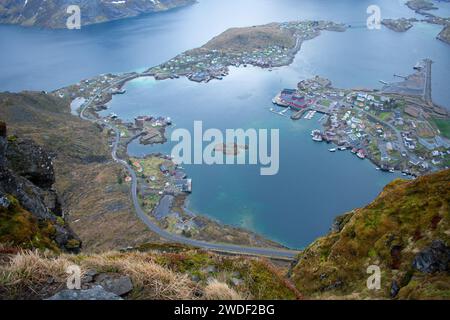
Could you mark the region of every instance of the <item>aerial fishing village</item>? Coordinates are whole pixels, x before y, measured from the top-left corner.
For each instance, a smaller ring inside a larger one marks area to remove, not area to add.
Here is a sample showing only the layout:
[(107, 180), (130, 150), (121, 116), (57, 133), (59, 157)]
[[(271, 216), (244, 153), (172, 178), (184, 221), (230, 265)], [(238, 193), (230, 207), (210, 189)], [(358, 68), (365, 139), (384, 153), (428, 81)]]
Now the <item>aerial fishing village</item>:
[(327, 21), (295, 21), (282, 23), (273, 23), (265, 25), (240, 28), (231, 28), (211, 40), (202, 47), (187, 51), (160, 65), (150, 69), (145, 72), (158, 80), (171, 79), (186, 77), (193, 82), (208, 82), (212, 80), (221, 80), (229, 74), (229, 66), (246, 67), (250, 65), (258, 67), (271, 69), (275, 67), (285, 66), (291, 64), (304, 41), (312, 39), (320, 35), (323, 30), (342, 32), (346, 30), (345, 25)]
[[(214, 239), (220, 242), (240, 243), (255, 246), (269, 246), (276, 247), (280, 245), (241, 228), (224, 225), (207, 217), (190, 212), (185, 205), (189, 194), (193, 189), (193, 182), (186, 174), (182, 167), (174, 163), (170, 155), (150, 154), (139, 158), (128, 155), (128, 146), (132, 143), (151, 145), (165, 142), (165, 129), (172, 124), (171, 118), (140, 115), (130, 123), (119, 118), (117, 114), (108, 111), (108, 103), (114, 95), (126, 94), (125, 84), (129, 81), (142, 77), (152, 77), (156, 80), (175, 79), (183, 77), (195, 82), (208, 82), (212, 80), (220, 80), (229, 74), (229, 67), (246, 67), (250, 65), (268, 69), (291, 64), (304, 41), (315, 38), (323, 31), (346, 31), (345, 25), (327, 21), (297, 21), (284, 23), (273, 23), (266, 25), (229, 29), (199, 48), (188, 51), (162, 64), (140, 73), (134, 72), (118, 74), (103, 74), (54, 91), (50, 94), (72, 101), (72, 113), (94, 119), (107, 135), (113, 149), (117, 140), (116, 131), (111, 129), (111, 125), (120, 133), (117, 154), (122, 159), (126, 159), (136, 173), (137, 179), (139, 204), (158, 225), (173, 233), (204, 240)], [(229, 145), (217, 145), (215, 151), (230, 155), (236, 155), (245, 150), (247, 146)], [(123, 176), (118, 178), (120, 183), (131, 185), (133, 178), (124, 171)]]
[(390, 83), (380, 80), (383, 85), (381, 90), (360, 89), (356, 90), (343, 90), (334, 88), (329, 80), (317, 76), (299, 82), (296, 89), (284, 89), (272, 100), (275, 106), (269, 109), (276, 115), (289, 116), (292, 120), (309, 121), (318, 121), (318, 127), (311, 132), (311, 139), (315, 142), (330, 143), (329, 153), (348, 151), (361, 159), (368, 159), (374, 163), (377, 170), (392, 172), (400, 171), (406, 176), (417, 176), (450, 167), (450, 115), (446, 109), (433, 103), (431, 97), (431, 74), (432, 60), (425, 59), (417, 63), (411, 76), (393, 75), (401, 81)]
[[(194, 190), (194, 184), (192, 178), (188, 176), (184, 168), (173, 161), (171, 155), (150, 151), (144, 156), (138, 156), (130, 155), (128, 151), (130, 144), (136, 144), (149, 146), (166, 143), (166, 130), (171, 126), (176, 126), (171, 118), (166, 116), (138, 115), (131, 121), (126, 121), (110, 110), (108, 103), (115, 96), (119, 96), (126, 93), (124, 86), (126, 82), (145, 75), (132, 72), (118, 75), (110, 74), (104, 74), (49, 93), (71, 103), (72, 113), (85, 118), (95, 119), (96, 124), (108, 140), (113, 151), (115, 147), (118, 159), (124, 159), (136, 174), (137, 194), (139, 205), (152, 221), (168, 232), (199, 240), (225, 242), (258, 247), (282, 247), (281, 245), (250, 231), (237, 227), (223, 224), (207, 216), (192, 212), (187, 207), (188, 196)], [(246, 146), (230, 145), (217, 145), (214, 151), (229, 155), (236, 155), (245, 150)], [(133, 184), (133, 178), (128, 171), (123, 170), (117, 181), (120, 186), (128, 188)]]

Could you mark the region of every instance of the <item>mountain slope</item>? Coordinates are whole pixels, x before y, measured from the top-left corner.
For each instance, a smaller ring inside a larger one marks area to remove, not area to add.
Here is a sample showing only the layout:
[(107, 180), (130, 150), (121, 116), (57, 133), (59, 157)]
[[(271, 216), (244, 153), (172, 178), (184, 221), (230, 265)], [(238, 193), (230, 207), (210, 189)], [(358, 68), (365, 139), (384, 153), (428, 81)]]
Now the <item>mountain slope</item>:
[(21, 93), (0, 93), (0, 119), (8, 123), (8, 137), (18, 136), (20, 140), (32, 140), (52, 156), (54, 171), (54, 186), (60, 202), (61, 213), (74, 231), (81, 238), (84, 251), (117, 249), (150, 241), (157, 241), (160, 239), (147, 229), (134, 214), (129, 195), (129, 186), (117, 182), (123, 175), (122, 168), (111, 159), (107, 132), (98, 127), (71, 114), (69, 106), (71, 99), (64, 99), (43, 93), (33, 92), (23, 92)]
[(50, 28), (65, 28), (67, 19), (72, 15), (67, 12), (67, 8), (72, 5), (79, 5), (81, 13), (81, 25), (88, 25), (137, 16), (141, 14), (164, 11), (183, 6), (195, 3), (195, 0), (131, 0), (123, 1), (101, 0), (0, 0), (0, 23), (11, 24), (19, 24), (25, 26), (36, 26)]
[(52, 187), (55, 181), (52, 158), (47, 152), (30, 140), (23, 140), (13, 136), (7, 138), (6, 124), (0, 122), (1, 131), (0, 138), (0, 242), (29, 249), (37, 248), (57, 250), (61, 249), (71, 251), (78, 252), (80, 248), (80, 242), (61, 217), (62, 213), (58, 196)]
[[(449, 274), (450, 248), (450, 169), (410, 181), (396, 180), (388, 185), (377, 199), (365, 208), (358, 209), (338, 219), (333, 233), (317, 240), (300, 255), (299, 262), (293, 270), (292, 277), (298, 288), (304, 295), (313, 297), (386, 298), (450, 298), (450, 278)], [(373, 291), (367, 289), (366, 283), (369, 276), (366, 269), (372, 265), (380, 266), (381, 272), (381, 289)]]

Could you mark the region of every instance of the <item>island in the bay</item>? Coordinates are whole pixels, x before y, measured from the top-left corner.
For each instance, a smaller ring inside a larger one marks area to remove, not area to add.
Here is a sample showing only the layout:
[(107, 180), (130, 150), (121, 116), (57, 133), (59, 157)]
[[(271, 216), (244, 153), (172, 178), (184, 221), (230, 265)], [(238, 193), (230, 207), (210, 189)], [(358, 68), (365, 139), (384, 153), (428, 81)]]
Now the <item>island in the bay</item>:
[[(415, 11), (415, 12), (423, 17), (422, 19), (414, 18), (383, 19), (381, 23), (388, 28), (397, 32), (405, 32), (413, 27), (414, 23), (421, 22), (439, 25), (443, 25), (443, 28), (436, 38), (450, 45), (450, 17), (441, 17), (433, 14), (429, 11), (439, 9), (433, 3), (427, 0), (411, 0), (405, 3), (410, 9)], [(441, 0), (445, 2), (448, 2), (448, 0)]]

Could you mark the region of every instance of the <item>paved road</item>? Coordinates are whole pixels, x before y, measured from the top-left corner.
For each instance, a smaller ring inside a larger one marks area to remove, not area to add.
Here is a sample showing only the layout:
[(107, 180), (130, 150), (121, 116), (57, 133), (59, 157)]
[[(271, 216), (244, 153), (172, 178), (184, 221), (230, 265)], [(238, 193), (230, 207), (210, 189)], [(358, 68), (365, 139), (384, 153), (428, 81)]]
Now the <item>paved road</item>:
[(112, 159), (126, 168), (132, 179), (131, 194), (134, 207), (137, 215), (141, 220), (152, 232), (169, 241), (179, 243), (213, 251), (225, 253), (231, 253), (266, 257), (287, 260), (295, 260), (299, 252), (294, 250), (269, 248), (248, 247), (236, 245), (207, 242), (192, 239), (170, 233), (156, 225), (142, 209), (139, 203), (137, 192), (138, 183), (136, 174), (132, 167), (125, 161), (117, 157), (117, 151), (120, 140), (120, 130), (113, 125), (102, 121), (98, 119), (91, 119), (83, 114), (93, 103), (95, 99), (108, 90), (116, 86), (120, 83), (137, 77), (134, 75), (114, 82), (109, 86), (105, 88), (95, 96), (90, 99), (85, 103), (80, 112), (81, 119), (96, 123), (102, 123), (115, 132), (116, 138), (113, 144), (112, 151)]
[(432, 104), (432, 98), (431, 89), (432, 85), (431, 81), (432, 71), (432, 60), (428, 59), (425, 60), (427, 70), (426, 71), (426, 75), (424, 93), (424, 99), (428, 104)]
[(403, 143), (403, 138), (400, 131), (393, 125), (368, 112), (364, 110), (361, 110), (361, 111), (379, 122), (385, 126), (389, 127), (396, 135), (398, 144), (401, 152), (410, 155), (408, 150), (406, 148)]

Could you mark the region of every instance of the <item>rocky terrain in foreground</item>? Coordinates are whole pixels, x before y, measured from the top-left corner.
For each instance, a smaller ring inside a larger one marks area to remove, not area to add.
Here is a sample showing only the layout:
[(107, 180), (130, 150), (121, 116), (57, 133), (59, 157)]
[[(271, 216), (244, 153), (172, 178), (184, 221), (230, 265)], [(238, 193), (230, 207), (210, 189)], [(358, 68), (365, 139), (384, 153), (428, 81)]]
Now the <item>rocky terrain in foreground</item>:
[(197, 0), (138, 0), (116, 1), (108, 0), (106, 1), (96, 0), (4, 0), (0, 2), (0, 23), (9, 24), (18, 24), (24, 26), (33, 26), (58, 29), (62, 28), (66, 28), (66, 21), (72, 15), (67, 12), (67, 8), (72, 5), (79, 5), (81, 13), (81, 25), (88, 25), (137, 16), (143, 14), (164, 11), (192, 4)]
[(7, 129), (4, 122), (0, 122), (0, 242), (31, 249), (36, 248), (51, 248), (55, 250), (61, 249), (65, 251), (80, 252), (81, 242), (67, 225), (62, 217), (62, 212), (59, 198), (53, 187), (55, 180), (52, 158), (47, 152), (30, 140), (20, 139), (14, 136), (7, 136)]
[[(139, 299), (212, 299), (216, 300), (249, 299), (450, 299), (450, 209), (450, 169), (412, 180), (397, 180), (386, 186), (378, 198), (369, 205), (338, 217), (333, 225), (329, 234), (317, 240), (299, 254), (298, 261), (291, 265), (260, 258), (221, 255), (190, 247), (173, 244), (144, 243), (121, 250), (66, 255), (55, 249), (51, 241), (16, 243), (3, 240), (23, 234), (18, 228), (0, 229), (0, 299), (31, 299), (72, 300), (95, 299), (104, 300)], [(82, 271), (81, 290), (68, 290), (66, 286), (68, 266), (78, 266)], [(381, 284), (379, 290), (368, 290), (367, 283), (369, 266), (377, 266), (381, 272)], [(0, 203), (2, 207), (20, 208), (18, 202), (9, 196), (2, 196)], [(1, 208), (2, 226), (16, 223), (16, 216), (7, 213)], [(30, 244), (40, 251), (22, 251), (22, 247), (30, 250)], [(43, 240), (41, 229), (32, 229)], [(46, 247), (52, 251), (41, 251)]]

